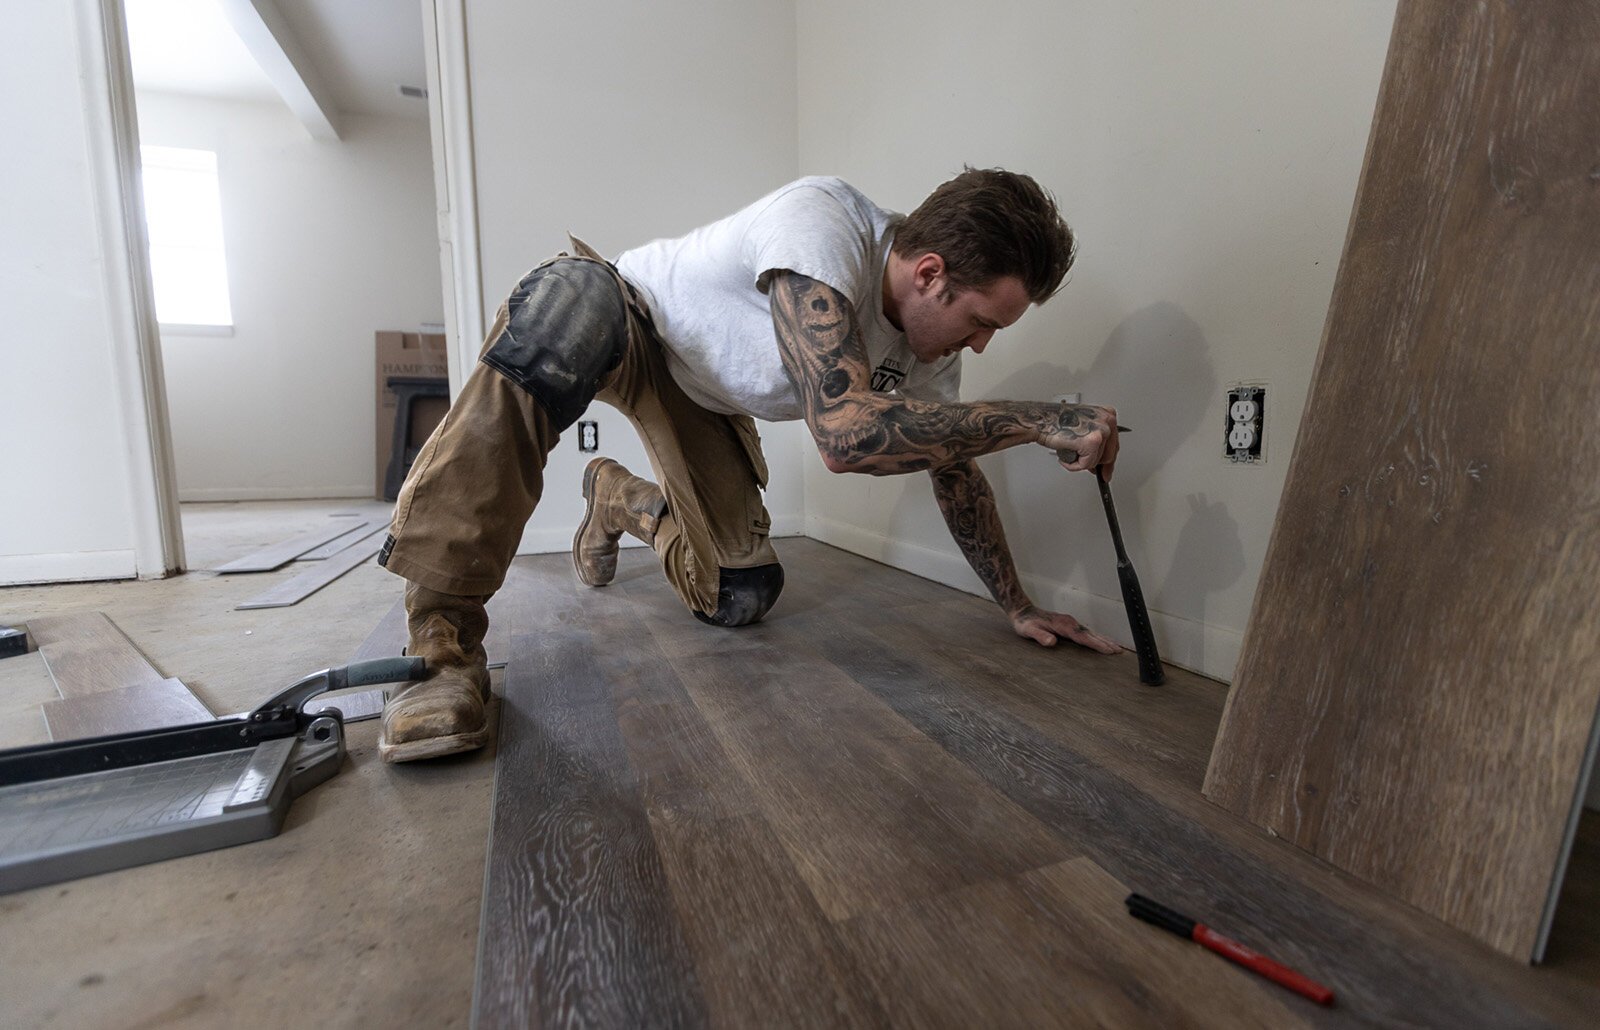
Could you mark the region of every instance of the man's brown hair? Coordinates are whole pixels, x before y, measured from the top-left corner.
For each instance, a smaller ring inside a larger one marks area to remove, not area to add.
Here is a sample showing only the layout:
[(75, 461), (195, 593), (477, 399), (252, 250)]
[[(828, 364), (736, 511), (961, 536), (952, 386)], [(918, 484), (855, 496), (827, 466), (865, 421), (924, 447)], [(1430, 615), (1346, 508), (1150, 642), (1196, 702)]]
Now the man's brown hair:
[(985, 286), (1001, 277), (1014, 276), (1020, 279), (1033, 303), (1043, 303), (1059, 289), (1075, 257), (1076, 244), (1072, 232), (1059, 213), (1055, 200), (1029, 176), (1000, 169), (974, 169), (969, 166), (959, 175), (938, 187), (896, 229), (893, 251), (906, 258), (933, 251), (943, 259), (950, 285), (959, 290)]

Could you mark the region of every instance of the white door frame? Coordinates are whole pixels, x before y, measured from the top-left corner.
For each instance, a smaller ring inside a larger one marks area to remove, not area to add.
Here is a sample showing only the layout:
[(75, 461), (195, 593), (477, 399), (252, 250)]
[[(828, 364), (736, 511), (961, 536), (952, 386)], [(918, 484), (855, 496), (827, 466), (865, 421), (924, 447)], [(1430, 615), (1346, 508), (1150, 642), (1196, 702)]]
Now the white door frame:
[(80, 71), (83, 83), (89, 164), (93, 183), (113, 369), (123, 429), (124, 455), (128, 470), (136, 575), (142, 579), (157, 579), (183, 570), (185, 561), (164, 376), (149, 264), (140, 175), (139, 138), (122, 0), (75, 0)]
[[(139, 136), (123, 0), (74, 0), (99, 233), (114, 367), (130, 486), (136, 572), (140, 579), (160, 578), (184, 570), (185, 561), (170, 420), (149, 264), (140, 175)], [(466, 34), (466, 0), (422, 0), (434, 156), (442, 282), (449, 340), (448, 357), (452, 395), (458, 394), (477, 357), (484, 326)]]
[(457, 396), (476, 362), (484, 334), (485, 311), (483, 299), (466, 29), (466, 0), (421, 0), (423, 19), (440, 256), (446, 322), (448, 370), (452, 397)]

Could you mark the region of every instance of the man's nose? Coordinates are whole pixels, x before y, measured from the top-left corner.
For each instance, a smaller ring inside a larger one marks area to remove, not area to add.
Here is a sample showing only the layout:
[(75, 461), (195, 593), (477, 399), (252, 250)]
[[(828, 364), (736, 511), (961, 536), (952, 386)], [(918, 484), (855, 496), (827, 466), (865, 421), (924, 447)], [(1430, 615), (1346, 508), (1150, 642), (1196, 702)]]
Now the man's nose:
[(967, 347), (975, 353), (982, 354), (988, 343), (992, 338), (993, 334), (993, 330), (988, 330), (975, 333), (965, 341)]

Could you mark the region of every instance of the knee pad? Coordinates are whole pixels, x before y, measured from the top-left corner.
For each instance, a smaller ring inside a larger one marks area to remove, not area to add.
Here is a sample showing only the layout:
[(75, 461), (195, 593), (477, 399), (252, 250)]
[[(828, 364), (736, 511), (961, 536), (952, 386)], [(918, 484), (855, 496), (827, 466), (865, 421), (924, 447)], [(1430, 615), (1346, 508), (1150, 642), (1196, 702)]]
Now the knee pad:
[(558, 260), (534, 270), (521, 281), (508, 300), (508, 324), (479, 359), (531, 394), (543, 407), (558, 431), (564, 431), (584, 412), (607, 375), (620, 364), (628, 338), (626, 304), (616, 277), (600, 263), (582, 260)]
[(784, 582), (784, 574), (781, 564), (774, 563), (751, 568), (731, 569), (721, 568), (717, 611), (709, 615), (696, 611), (695, 617), (706, 624), (732, 628), (757, 622), (769, 611), (780, 595)]

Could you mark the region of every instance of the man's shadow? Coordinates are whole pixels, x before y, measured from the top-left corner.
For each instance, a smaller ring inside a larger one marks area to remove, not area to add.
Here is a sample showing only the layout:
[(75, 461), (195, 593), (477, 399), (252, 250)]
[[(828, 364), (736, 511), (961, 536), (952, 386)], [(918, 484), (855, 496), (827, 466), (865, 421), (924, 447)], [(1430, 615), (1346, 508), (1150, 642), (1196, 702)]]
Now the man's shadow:
[[(1220, 457), (1220, 447), (1195, 453), (1189, 439), (1221, 402), (1218, 379), (1202, 328), (1176, 304), (1162, 301), (1130, 313), (1107, 336), (1087, 368), (1046, 361), (1034, 362), (977, 393), (963, 390), (963, 400), (1047, 400), (1064, 393), (1082, 393), (1085, 403), (1109, 403), (1132, 431), (1123, 436), (1112, 485), (1124, 541), (1151, 609), (1203, 622), (1207, 594), (1229, 587), (1245, 571), (1239, 528), (1222, 504), (1195, 493), (1186, 500), (1160, 498), (1158, 472), (1178, 462)], [(1077, 585), (1107, 598), (1121, 598), (1114, 553), (1098, 490), (1091, 475), (1065, 472), (1051, 454), (1036, 446), (1020, 446), (979, 460), (992, 485), (1013, 555), (1030, 578)], [(1164, 576), (1153, 576), (1146, 504), (1187, 503), (1189, 513)], [(888, 532), (896, 536), (924, 523), (923, 505), (932, 504), (931, 487), (924, 483), (904, 493), (896, 505)], [(981, 356), (967, 358), (969, 370), (980, 366)], [(1142, 488), (1154, 481), (1156, 498)], [(1035, 596), (1036, 603), (1049, 605), (1047, 596)]]

